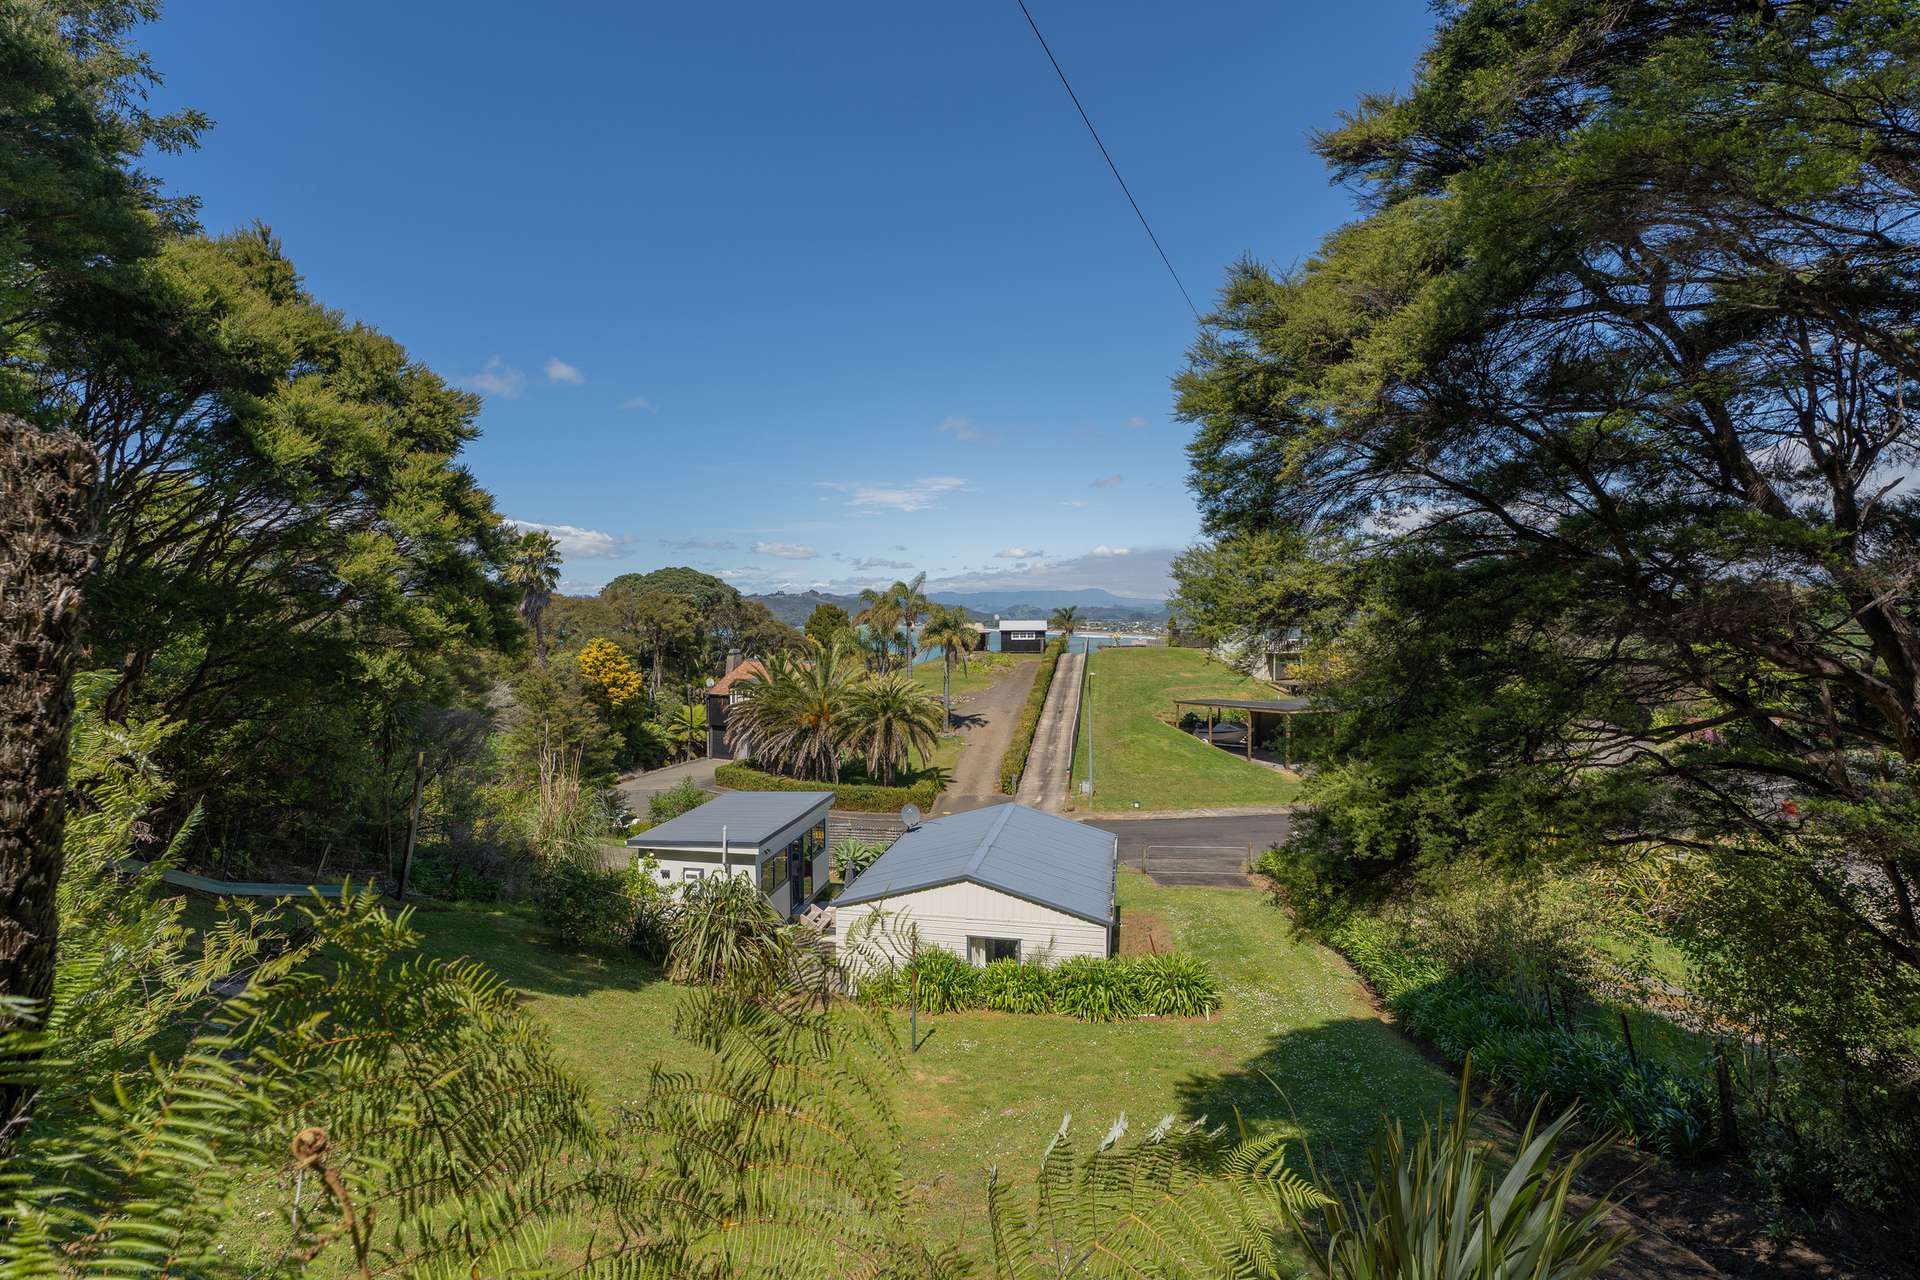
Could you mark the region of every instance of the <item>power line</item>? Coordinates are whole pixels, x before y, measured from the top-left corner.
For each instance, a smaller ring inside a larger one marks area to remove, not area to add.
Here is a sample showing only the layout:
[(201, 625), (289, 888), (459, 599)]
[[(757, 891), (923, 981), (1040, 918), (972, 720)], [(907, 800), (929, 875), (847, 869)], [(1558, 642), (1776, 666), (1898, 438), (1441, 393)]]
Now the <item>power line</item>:
[(1121, 174), (1055, 56), (1036, 23), (1024, 0), (1017, 0), (1019, 7), (1093, 139), (1166, 268), (1197, 321), (1200, 316), (1178, 274)]

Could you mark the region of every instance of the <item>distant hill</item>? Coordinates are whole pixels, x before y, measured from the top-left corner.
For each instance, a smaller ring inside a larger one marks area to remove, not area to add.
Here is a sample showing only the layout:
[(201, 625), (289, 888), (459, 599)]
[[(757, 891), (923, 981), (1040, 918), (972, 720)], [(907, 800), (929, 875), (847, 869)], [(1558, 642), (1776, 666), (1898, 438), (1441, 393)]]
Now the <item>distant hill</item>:
[(857, 596), (832, 594), (809, 590), (797, 593), (778, 592), (747, 597), (761, 603), (779, 620), (795, 627), (802, 627), (818, 605), (825, 603), (836, 605), (852, 616), (863, 607)]
[(1047, 617), (1055, 608), (1076, 606), (1089, 618), (1165, 619), (1166, 602), (1145, 597), (1124, 597), (1100, 588), (1081, 589), (1027, 588), (1010, 590), (930, 593), (932, 599), (945, 603), (961, 605), (972, 611), (990, 615)]
[[(943, 604), (958, 604), (977, 622), (991, 622), (996, 614), (1004, 618), (1042, 618), (1067, 605), (1078, 605), (1081, 616), (1089, 621), (1107, 619), (1126, 622), (1156, 621), (1167, 617), (1167, 602), (1140, 596), (1120, 596), (1097, 586), (1071, 591), (1040, 587), (1017, 591), (930, 591), (928, 597)], [(826, 591), (776, 591), (766, 595), (746, 597), (767, 606), (767, 611), (791, 627), (804, 627), (817, 605), (838, 604), (851, 617), (862, 609), (859, 596), (838, 596)]]

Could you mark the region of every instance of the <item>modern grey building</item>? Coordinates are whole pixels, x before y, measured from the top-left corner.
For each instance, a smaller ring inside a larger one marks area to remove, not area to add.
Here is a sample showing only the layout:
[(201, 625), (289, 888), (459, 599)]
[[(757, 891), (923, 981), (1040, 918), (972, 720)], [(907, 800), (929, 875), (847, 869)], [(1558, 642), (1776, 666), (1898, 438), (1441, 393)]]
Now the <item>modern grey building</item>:
[(712, 875), (733, 875), (751, 879), (781, 914), (790, 917), (801, 913), (826, 887), (829, 865), (827, 825), (834, 792), (726, 792), (693, 810), (625, 841), (637, 858), (653, 857), (662, 883), (680, 885)]

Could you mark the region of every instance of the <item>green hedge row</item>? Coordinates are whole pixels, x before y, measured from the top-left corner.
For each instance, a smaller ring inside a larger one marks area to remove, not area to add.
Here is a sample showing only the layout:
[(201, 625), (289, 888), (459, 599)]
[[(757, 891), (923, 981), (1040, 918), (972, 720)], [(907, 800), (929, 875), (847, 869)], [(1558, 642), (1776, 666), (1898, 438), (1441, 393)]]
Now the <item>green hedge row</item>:
[(1054, 966), (1006, 960), (975, 968), (947, 950), (934, 948), (901, 968), (860, 980), (858, 998), (874, 1005), (905, 1007), (911, 997), (915, 976), (919, 978), (919, 1009), (932, 1014), (977, 1008), (1014, 1013), (1057, 1013), (1086, 1021), (1107, 1022), (1142, 1016), (1196, 1017), (1213, 1014), (1222, 1003), (1218, 986), (1205, 964), (1185, 954), (1100, 958), (1081, 956)]
[(1063, 635), (1047, 645), (1041, 657), (1040, 668), (1016, 726), (1014, 736), (1003, 758), (1001, 770), (1001, 786), (1003, 794), (1015, 795), (1031, 749), (1048, 693), (1058, 664), (1066, 649), (1070, 637)]
[(930, 779), (907, 786), (884, 786), (873, 784), (831, 784), (794, 779), (760, 770), (749, 764), (737, 762), (719, 766), (716, 771), (716, 781), (720, 786), (743, 791), (811, 791), (832, 790), (835, 794), (834, 807), (842, 810), (881, 813), (897, 812), (904, 804), (913, 803), (925, 810), (930, 808), (937, 794), (936, 784)]
[(1709, 1094), (1704, 1080), (1689, 1079), (1652, 1062), (1636, 1061), (1620, 1039), (1589, 1027), (1561, 1025), (1486, 976), (1451, 971), (1405, 946), (1381, 920), (1358, 915), (1325, 932), (1326, 939), (1349, 959), (1409, 1033), (1430, 1044), (1456, 1067), (1471, 1055), (1475, 1075), (1527, 1106), (1544, 1096), (1555, 1109), (1581, 1103), (1585, 1120), (1597, 1130), (1613, 1130), (1674, 1160), (1701, 1159), (1710, 1150)]

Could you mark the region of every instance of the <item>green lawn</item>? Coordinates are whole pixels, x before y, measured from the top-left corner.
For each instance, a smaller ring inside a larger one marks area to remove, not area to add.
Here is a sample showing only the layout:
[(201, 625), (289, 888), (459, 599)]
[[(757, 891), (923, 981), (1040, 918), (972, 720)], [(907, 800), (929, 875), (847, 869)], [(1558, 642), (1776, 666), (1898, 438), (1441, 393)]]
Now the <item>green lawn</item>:
[[(1356, 981), (1331, 952), (1290, 938), (1285, 918), (1255, 892), (1157, 887), (1137, 873), (1121, 872), (1122, 921), (1208, 960), (1221, 982), (1227, 1003), (1215, 1019), (1092, 1025), (1061, 1018), (972, 1012), (922, 1019), (923, 1048), (912, 1057), (898, 1097), (916, 1210), (937, 1233), (977, 1253), (982, 1245), (985, 1168), (997, 1162), (1005, 1176), (1027, 1177), (1065, 1112), (1088, 1131), (1101, 1132), (1122, 1111), (1140, 1133), (1170, 1111), (1232, 1123), (1235, 1109), (1254, 1127), (1283, 1129), (1311, 1140), (1317, 1157), (1343, 1165), (1362, 1150), (1383, 1111), (1407, 1116), (1442, 1105), (1451, 1093), (1448, 1080), (1373, 1014)], [(691, 1068), (702, 1054), (672, 1036), (673, 1010), (682, 993), (632, 956), (565, 953), (545, 944), (528, 918), (514, 909), (456, 909), (418, 915), (430, 952), (481, 959), (524, 993), (531, 1007), (551, 1026), (561, 1054), (593, 1080), (606, 1103), (639, 1095), (654, 1062)]]
[[(967, 667), (964, 671), (956, 664), (952, 679), (952, 695), (956, 699), (982, 691), (1002, 679), (1023, 661), (1034, 661), (1033, 655), (1013, 655), (983, 652), (969, 655)], [(939, 661), (917, 664), (914, 670), (915, 680), (938, 697), (943, 687), (943, 666)]]
[[(1096, 810), (1168, 810), (1289, 803), (1298, 795), (1299, 783), (1218, 747), (1210, 746), (1176, 727), (1175, 697), (1209, 695), (1245, 698), (1275, 697), (1272, 687), (1242, 676), (1197, 649), (1155, 646), (1097, 649), (1089, 658), (1096, 793), (1090, 807)], [(1086, 775), (1088, 746), (1083, 722), (1082, 738), (1077, 750), (1070, 797), (1074, 806), (1087, 807), (1078, 789)]]

